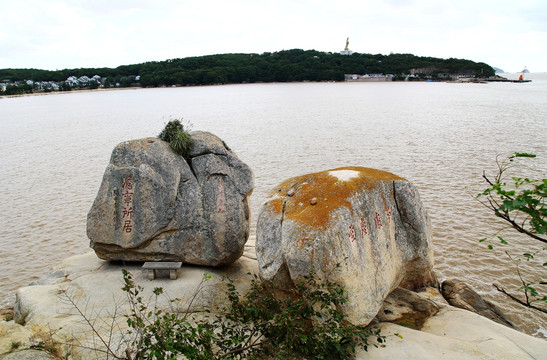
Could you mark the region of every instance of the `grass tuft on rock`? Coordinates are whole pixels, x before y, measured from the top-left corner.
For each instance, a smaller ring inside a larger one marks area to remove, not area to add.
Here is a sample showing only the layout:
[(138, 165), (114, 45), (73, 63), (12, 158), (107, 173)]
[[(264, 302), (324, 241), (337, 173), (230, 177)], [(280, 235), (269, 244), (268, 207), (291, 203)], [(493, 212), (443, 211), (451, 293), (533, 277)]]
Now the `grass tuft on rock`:
[(193, 142), (190, 133), (185, 129), (180, 120), (176, 119), (168, 122), (165, 127), (158, 136), (158, 138), (169, 143), (172, 150), (177, 154), (183, 156), (187, 161), (193, 145)]

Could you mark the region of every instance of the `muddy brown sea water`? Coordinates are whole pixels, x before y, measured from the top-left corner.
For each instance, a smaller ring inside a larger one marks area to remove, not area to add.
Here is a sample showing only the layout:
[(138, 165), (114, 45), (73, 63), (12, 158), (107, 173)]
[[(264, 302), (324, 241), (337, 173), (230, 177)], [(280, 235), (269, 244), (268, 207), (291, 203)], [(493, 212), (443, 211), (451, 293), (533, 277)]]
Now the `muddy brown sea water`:
[[(488, 299), (498, 304), (521, 330), (539, 337), (547, 337), (547, 316), (524, 309), (497, 293), (492, 282), (511, 289), (520, 287), (514, 265), (498, 243), (492, 252), (477, 240), (496, 233), (503, 225), (473, 198), (484, 186), (480, 179), (483, 171), (494, 172), (496, 155), (515, 151), (535, 153), (539, 156), (530, 163), (536, 170), (532, 175), (545, 178), (547, 171), (547, 74), (530, 74), (532, 82), (523, 84), (389, 83), (324, 83), (256, 84), (137, 90), (84, 92), (0, 99), (0, 306), (13, 303), (15, 290), (35, 280), (64, 258), (90, 250), (86, 234), (86, 216), (96, 195), (112, 150), (120, 141), (157, 135), (170, 118), (181, 118), (195, 129), (209, 131), (221, 137), (255, 173), (255, 189), (251, 198), (252, 230), (254, 234), (258, 212), (268, 190), (290, 177), (345, 166), (361, 166), (386, 170), (409, 180), (417, 186), (431, 218), (436, 260), (435, 268), (440, 279), (457, 278), (466, 282)], [(505, 236), (513, 247), (506, 247), (513, 254), (538, 250), (539, 246), (524, 236), (508, 231)], [(524, 266), (526, 276), (546, 278), (545, 270), (539, 266)], [(537, 262), (547, 262), (543, 252)]]

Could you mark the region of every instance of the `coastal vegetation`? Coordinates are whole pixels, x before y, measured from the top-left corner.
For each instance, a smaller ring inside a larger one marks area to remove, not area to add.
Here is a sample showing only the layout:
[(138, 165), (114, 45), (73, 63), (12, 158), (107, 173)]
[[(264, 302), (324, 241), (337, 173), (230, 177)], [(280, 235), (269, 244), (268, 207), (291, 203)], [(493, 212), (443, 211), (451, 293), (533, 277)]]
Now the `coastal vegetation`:
[[(131, 360), (150, 359), (177, 359), (181, 357), (191, 360), (230, 359), (348, 359), (353, 358), (357, 345), (367, 350), (370, 336), (376, 340), (375, 347), (385, 342), (385, 338), (380, 332), (369, 327), (353, 325), (346, 321), (346, 317), (339, 309), (347, 300), (343, 287), (332, 282), (320, 283), (313, 275), (307, 276), (282, 294), (276, 292), (272, 282), (259, 280), (258, 276), (254, 275), (250, 289), (244, 296), (240, 295), (231, 279), (224, 278), (226, 302), (218, 305), (216, 309), (195, 309), (193, 303), (200, 292), (206, 291), (211, 275), (205, 275), (185, 309), (178, 308), (174, 305), (179, 299), (170, 299), (172, 306), (166, 309), (158, 306), (160, 297), (168, 296), (161, 287), (154, 288), (152, 298), (145, 300), (143, 287), (137, 284), (129, 271), (123, 269), (123, 291), (127, 297), (129, 312), (124, 315), (128, 328), (123, 330), (111, 325), (110, 337), (102, 337), (96, 326), (98, 320), (88, 317), (67, 290), (61, 291), (67, 302), (73, 306), (95, 334), (97, 347), (92, 349), (97, 354), (104, 354), (108, 358)], [(48, 347), (42, 344), (39, 348), (59, 357), (61, 343), (53, 343)], [(111, 342), (115, 331), (122, 331), (120, 335), (127, 347), (121, 349)]]
[(5, 95), (10, 95), (43, 91), (65, 91), (75, 89), (85, 89), (138, 86), (148, 87), (201, 85), (237, 83), (321, 81), (344, 81), (344, 74), (394, 74), (394, 80), (450, 79), (454, 76), (484, 77), (495, 76), (494, 69), (487, 64), (463, 59), (424, 57), (408, 54), (391, 54), (387, 55), (356, 53), (349, 55), (311, 50), (292, 49), (258, 54), (223, 54), (172, 59), (119, 66), (115, 68), (87, 68), (56, 70), (22, 69), (0, 69), (0, 91)]
[(158, 136), (159, 139), (165, 141), (169, 143), (172, 150), (177, 154), (182, 156), (188, 161), (188, 156), (193, 146), (193, 142), (191, 136), (178, 119), (174, 119), (169, 121), (161, 132)]
[[(492, 179), (483, 172), (483, 179), (489, 186), (477, 196), (483, 205), (487, 208), (496, 216), (508, 224), (508, 228), (526, 235), (536, 243), (540, 244), (539, 248), (533, 250), (525, 249), (526, 253), (518, 246), (517, 254), (511, 254), (508, 250), (504, 249), (505, 254), (512, 260), (515, 265), (518, 278), (521, 285), (518, 290), (523, 296), (519, 297), (494, 284), (497, 290), (522, 305), (547, 313), (547, 296), (544, 291), (547, 281), (543, 278), (547, 264), (547, 259), (542, 260), (541, 256), (545, 257), (547, 238), (547, 179), (531, 179), (527, 177), (506, 176), (513, 167), (523, 171), (523, 167), (519, 160), (532, 159), (537, 155), (526, 153), (514, 153), (501, 160), (497, 159), (497, 172)], [(504, 247), (508, 246), (509, 242), (503, 233), (504, 228), (490, 238), (483, 238), (479, 242), (495, 239)], [(522, 263), (539, 267), (539, 271), (527, 275), (522, 269)], [(488, 248), (493, 251), (494, 245), (489, 243)]]

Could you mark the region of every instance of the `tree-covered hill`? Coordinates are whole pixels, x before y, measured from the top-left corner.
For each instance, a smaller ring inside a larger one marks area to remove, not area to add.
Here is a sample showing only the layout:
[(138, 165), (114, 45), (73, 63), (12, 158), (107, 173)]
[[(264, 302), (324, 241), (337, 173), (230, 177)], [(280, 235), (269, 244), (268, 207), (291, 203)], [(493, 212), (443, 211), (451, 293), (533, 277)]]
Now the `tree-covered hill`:
[(344, 81), (344, 74), (373, 74), (380, 73), (398, 76), (416, 73), (436, 77), (449, 74), (472, 75), (479, 77), (494, 76), (494, 70), (489, 65), (462, 59), (444, 59), (429, 57), (421, 57), (410, 54), (392, 54), (388, 55), (355, 53), (347, 55), (309, 50), (293, 49), (269, 53), (257, 54), (222, 54), (174, 59), (121, 66), (114, 68), (90, 68), (68, 69), (52, 71), (33, 69), (0, 69), (0, 82), (16, 82), (26, 80), (37, 82), (62, 82), (71, 76), (77, 77), (98, 75), (105, 80), (103, 86), (119, 86), (122, 82), (135, 84), (136, 76), (141, 86), (146, 87), (178, 85), (190, 85), (261, 82), (316, 81)]

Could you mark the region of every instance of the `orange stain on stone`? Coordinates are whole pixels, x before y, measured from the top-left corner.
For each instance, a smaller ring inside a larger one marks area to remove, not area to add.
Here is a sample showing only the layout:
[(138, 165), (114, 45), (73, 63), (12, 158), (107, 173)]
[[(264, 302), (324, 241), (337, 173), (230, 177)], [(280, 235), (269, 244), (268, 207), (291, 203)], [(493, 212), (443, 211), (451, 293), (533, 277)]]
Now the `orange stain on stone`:
[[(271, 200), (265, 205), (275, 213), (282, 214), (284, 220), (289, 219), (298, 223), (314, 227), (325, 228), (331, 217), (331, 212), (341, 207), (350, 207), (350, 200), (352, 195), (362, 190), (371, 190), (381, 181), (406, 180), (391, 173), (375, 169), (360, 167), (344, 167), (305, 175), (289, 179), (282, 183), (269, 193)], [(309, 200), (316, 198), (315, 204), (311, 205)]]

